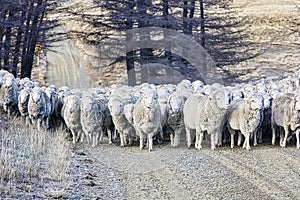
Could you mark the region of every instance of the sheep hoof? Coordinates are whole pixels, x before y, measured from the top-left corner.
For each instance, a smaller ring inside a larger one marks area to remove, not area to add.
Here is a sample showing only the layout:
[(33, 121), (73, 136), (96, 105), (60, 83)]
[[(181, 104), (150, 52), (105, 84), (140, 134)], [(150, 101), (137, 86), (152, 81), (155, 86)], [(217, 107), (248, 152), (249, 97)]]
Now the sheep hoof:
[(143, 147), (139, 147), (140, 150), (143, 150)]
[(296, 148), (299, 149), (300, 149), (300, 144), (298, 147), (298, 144)]
[(253, 146), (255, 146), (255, 147), (259, 145), (256, 143), (254, 143)]
[(201, 150), (202, 148), (202, 146), (200, 146), (195, 149), (197, 150)]
[(213, 151), (216, 150), (216, 147), (211, 147), (212, 152)]

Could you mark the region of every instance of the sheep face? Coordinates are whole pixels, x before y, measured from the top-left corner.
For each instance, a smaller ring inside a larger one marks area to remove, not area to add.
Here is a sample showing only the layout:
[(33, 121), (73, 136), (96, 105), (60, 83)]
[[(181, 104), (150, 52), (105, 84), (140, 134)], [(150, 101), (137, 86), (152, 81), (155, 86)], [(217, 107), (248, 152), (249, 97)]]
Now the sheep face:
[(263, 108), (264, 108), (263, 99), (263, 97), (258, 95), (251, 95), (253, 96), (249, 97), (248, 102), (250, 106), (251, 109), (254, 110), (259, 110)]
[(147, 93), (143, 98), (143, 104), (148, 108), (150, 108), (158, 104), (158, 97), (157, 93), (153, 93), (155, 92), (151, 93)]
[(21, 104), (26, 104), (24, 103), (28, 102), (29, 97), (30, 95), (29, 91), (23, 90), (21, 90), (19, 94), (19, 100)]
[(36, 103), (40, 102), (40, 101), (42, 97), (42, 90), (39, 88), (35, 88), (32, 90), (31, 97), (33, 102)]
[(75, 96), (70, 96), (66, 98), (66, 104), (68, 105), (68, 109), (69, 113), (73, 113), (79, 110), (80, 106), (80, 102), (81, 103), (79, 98)]
[(12, 86), (14, 83), (15, 79), (13, 75), (11, 74), (6, 74), (4, 77), (3, 84), (5, 88), (7, 88), (12, 87)]
[(272, 99), (270, 95), (264, 95), (263, 100), (264, 98), (263, 103), (263, 105), (265, 109), (269, 109), (271, 107), (271, 103)]
[(169, 100), (169, 107), (171, 111), (175, 113), (179, 112), (182, 108), (183, 107), (183, 103), (182, 99), (177, 96), (172, 96)]
[(231, 97), (230, 93), (226, 90), (220, 90), (216, 92), (214, 96), (215, 96), (216, 102), (219, 108), (224, 109), (226, 109), (230, 103)]
[(111, 107), (111, 114), (115, 116), (117, 116), (121, 114), (123, 110), (124, 106), (123, 102), (121, 101), (113, 101), (110, 107)]

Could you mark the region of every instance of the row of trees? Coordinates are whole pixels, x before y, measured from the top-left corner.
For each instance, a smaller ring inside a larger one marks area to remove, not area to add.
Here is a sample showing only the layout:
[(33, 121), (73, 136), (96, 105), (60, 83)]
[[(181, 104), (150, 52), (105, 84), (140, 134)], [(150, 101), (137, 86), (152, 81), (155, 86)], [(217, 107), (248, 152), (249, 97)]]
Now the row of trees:
[[(76, 37), (81, 37), (88, 43), (102, 45), (104, 40), (113, 36), (120, 35), (129, 30), (135, 28), (156, 27), (172, 29), (189, 36), (195, 40), (205, 48), (222, 71), (226, 72), (224, 66), (234, 64), (256, 56), (263, 52), (261, 48), (259, 50), (256, 45), (250, 42), (248, 35), (245, 31), (246, 27), (244, 23), (244, 18), (239, 16), (238, 9), (230, 7), (231, 0), (159, 0), (155, 1), (151, 0), (125, 0), (121, 1), (107, 0), (95, 0), (93, 5), (90, 9), (100, 8), (103, 12), (99, 13), (88, 12), (87, 9), (79, 11), (77, 7), (76, 13), (71, 11), (72, 16), (77, 16), (78, 20), (83, 21), (93, 27), (92, 31), (88, 31), (76, 32)], [(173, 68), (192, 80), (201, 78), (197, 70), (188, 61), (177, 55), (168, 49), (158, 49), (142, 48), (131, 52), (126, 52), (125, 59), (130, 78), (130, 85), (136, 84), (135, 73), (132, 73), (133, 69), (151, 62), (156, 62)], [(141, 80), (147, 82), (147, 79), (149, 71), (144, 71), (141, 75)], [(144, 33), (138, 37), (150, 38), (152, 33), (146, 34)], [(133, 36), (127, 34), (126, 39)], [(122, 62), (122, 59), (117, 60)]]
[(31, 77), (31, 73), (34, 62), (34, 58), (36, 51), (46, 46), (51, 44), (51, 41), (57, 40), (60, 36), (48, 34), (46, 37), (46, 33), (57, 26), (57, 19), (49, 19), (48, 14), (54, 11), (54, 9), (59, 5), (53, 0), (0, 0), (0, 69), (8, 70), (16, 76), (25, 77)]

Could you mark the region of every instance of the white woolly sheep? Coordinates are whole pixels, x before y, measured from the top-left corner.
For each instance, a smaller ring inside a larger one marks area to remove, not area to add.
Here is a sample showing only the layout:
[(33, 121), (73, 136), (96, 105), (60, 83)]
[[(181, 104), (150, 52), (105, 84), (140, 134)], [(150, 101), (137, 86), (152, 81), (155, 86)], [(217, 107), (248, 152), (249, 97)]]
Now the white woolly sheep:
[(153, 151), (153, 136), (159, 131), (160, 127), (161, 117), (161, 113), (158, 101), (158, 96), (156, 92), (152, 90), (147, 90), (149, 91), (144, 91), (144, 96), (139, 99), (138, 100), (134, 106), (133, 115), (134, 126), (137, 132), (140, 139), (140, 148), (142, 151), (144, 144), (144, 139), (146, 135), (147, 137), (147, 143), (149, 147), (149, 151)]
[[(249, 145), (250, 136), (254, 134), (258, 129), (263, 119), (263, 99), (260, 95), (254, 94), (244, 99), (238, 100), (230, 104), (226, 117), (227, 128), (231, 135), (231, 148), (235, 147), (234, 146), (234, 137), (235, 131), (241, 131), (241, 134), (245, 136), (245, 141), (243, 147), (250, 151), (250, 143)], [(238, 145), (240, 143), (241, 137), (239, 137)]]
[(28, 105), (31, 89), (27, 88), (22, 89), (19, 93), (18, 98), (18, 108), (21, 115), (21, 116), (25, 118), (25, 125), (28, 126), (30, 125), (30, 120), (28, 110)]
[(83, 139), (82, 135), (81, 137), (82, 131), (80, 119), (80, 114), (81, 110), (80, 108), (81, 100), (75, 95), (70, 95), (65, 98), (61, 113), (63, 118), (65, 122), (67, 127), (71, 130), (72, 136), (72, 141), (74, 144), (79, 141), (80, 138)]
[(3, 79), (6, 74), (8, 74), (10, 73), (6, 70), (2, 70), (1, 68), (0, 73), (0, 89), (3, 83)]
[(97, 146), (99, 142), (101, 142), (103, 135), (103, 129), (102, 131), (104, 116), (103, 111), (101, 107), (95, 98), (92, 94), (84, 94), (81, 100), (81, 104), (80, 109), (81, 107), (80, 117), (81, 125), (86, 137), (87, 137), (88, 141), (88, 143), (92, 145), (92, 147), (93, 147)]
[(101, 106), (101, 109), (103, 113), (104, 117), (102, 131), (103, 129), (103, 132), (107, 133), (108, 139), (109, 144), (112, 144), (112, 134), (114, 130), (114, 124), (112, 120), (112, 117), (110, 111), (108, 107), (108, 103), (109, 99), (106, 93), (107, 92), (101, 91), (104, 93), (100, 93), (96, 94), (96, 99), (98, 102), (99, 106)]
[(3, 78), (3, 83), (0, 92), (0, 98), (1, 104), (6, 112), (9, 118), (11, 114), (17, 107), (18, 101), (18, 89), (17, 84), (15, 78), (11, 73), (6, 73)]
[(38, 87), (34, 87), (31, 91), (28, 103), (28, 113), (32, 123), (37, 125), (38, 130), (41, 130), (42, 121), (44, 124), (45, 128), (49, 128), (49, 120), (51, 109), (51, 105), (50, 100), (46, 94), (42, 89)]
[(284, 136), (283, 138), (281, 134), (280, 141), (280, 146), (285, 147), (286, 147), (287, 138), (289, 133), (289, 130), (293, 131), (296, 135), (297, 142), (296, 146), (298, 150), (300, 147), (299, 141), (300, 123), (300, 118), (299, 114), (300, 110), (300, 96), (299, 94), (293, 95), (292, 94), (288, 95), (283, 94), (278, 96), (273, 100), (272, 107), (272, 117), (271, 121), (272, 131), (272, 145), (275, 145), (276, 129), (278, 127), (282, 127), (284, 130)]
[[(120, 135), (121, 145), (119, 145), (123, 147), (127, 145), (127, 137), (129, 141), (129, 145), (133, 144), (132, 143), (132, 139), (136, 136), (135, 128), (134, 130), (133, 123), (133, 117), (132, 115), (132, 120), (130, 114), (134, 113), (133, 112), (132, 110), (126, 110), (126, 114), (124, 110), (124, 109), (126, 105), (131, 103), (130, 101), (118, 98), (113, 98), (109, 100), (108, 105), (112, 118), (114, 124), (116, 129)], [(127, 114), (128, 120), (126, 117)], [(129, 108), (130, 107), (126, 108), (129, 109)]]
[(196, 138), (195, 149), (201, 149), (202, 142), (204, 135), (205, 130), (211, 137), (211, 149), (214, 150), (215, 148), (215, 144), (221, 145), (219, 137), (223, 128), (226, 109), (230, 102), (230, 95), (228, 91), (223, 89), (213, 92), (210, 96), (202, 95), (193, 95), (185, 101), (184, 110), (184, 121), (186, 130), (187, 144), (189, 149), (191, 145), (191, 132), (190, 134), (191, 129), (196, 129)]

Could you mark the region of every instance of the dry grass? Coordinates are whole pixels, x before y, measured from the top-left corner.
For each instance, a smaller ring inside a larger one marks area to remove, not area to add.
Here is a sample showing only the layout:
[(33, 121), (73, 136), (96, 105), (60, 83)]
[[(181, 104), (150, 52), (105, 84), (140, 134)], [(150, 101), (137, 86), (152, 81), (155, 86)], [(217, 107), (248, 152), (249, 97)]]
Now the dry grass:
[(43, 132), (33, 129), (15, 125), (6, 130), (0, 130), (0, 199), (4, 198), (44, 198), (55, 191), (55, 194), (60, 193), (58, 196), (62, 197), (66, 188), (67, 188), (71, 179), (69, 174), (71, 159), (69, 142), (64, 139), (63, 135), (59, 132)]

